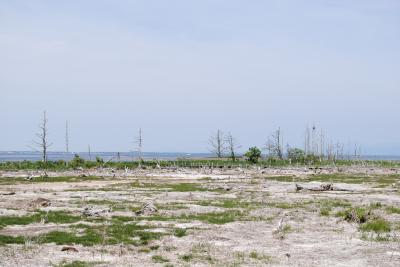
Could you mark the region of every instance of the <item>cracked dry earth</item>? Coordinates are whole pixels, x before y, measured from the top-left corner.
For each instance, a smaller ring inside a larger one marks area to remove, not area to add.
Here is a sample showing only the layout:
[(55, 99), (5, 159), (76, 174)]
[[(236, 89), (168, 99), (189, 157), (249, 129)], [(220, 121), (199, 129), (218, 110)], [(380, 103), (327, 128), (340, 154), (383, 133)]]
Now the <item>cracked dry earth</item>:
[[(400, 266), (400, 197), (397, 170), (380, 169), (372, 172), (348, 170), (317, 174), (311, 171), (288, 169), (196, 171), (187, 169), (178, 170), (144, 170), (127, 172), (91, 171), (49, 173), (49, 178), (25, 180), (26, 172), (1, 172), (0, 181), (0, 266), (266, 266)], [(333, 183), (346, 191), (320, 191), (306, 190), (296, 191), (296, 182), (306, 188), (320, 188), (320, 183)], [(366, 220), (362, 222), (349, 215), (364, 212)], [(146, 204), (154, 209), (141, 209)]]

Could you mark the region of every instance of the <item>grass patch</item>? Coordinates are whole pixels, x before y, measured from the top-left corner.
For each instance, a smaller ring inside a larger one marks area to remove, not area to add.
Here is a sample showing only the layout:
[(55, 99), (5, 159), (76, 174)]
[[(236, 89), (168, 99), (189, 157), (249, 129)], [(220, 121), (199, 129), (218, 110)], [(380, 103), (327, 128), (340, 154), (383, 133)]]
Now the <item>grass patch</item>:
[(25, 242), (25, 241), (24, 237), (20, 236), (14, 237), (12, 236), (0, 235), (0, 245), (13, 244), (24, 244)]
[(155, 255), (153, 256), (152, 257), (152, 261), (155, 263), (162, 263), (169, 262), (169, 259), (163, 257), (159, 255)]
[(156, 215), (145, 217), (147, 216), (133, 218), (126, 217), (132, 220), (139, 220), (160, 221), (179, 221), (177, 220), (186, 221), (190, 221), (197, 220), (208, 223), (213, 224), (223, 224), (227, 223), (246, 219), (247, 213), (241, 211), (235, 210), (229, 210), (222, 212), (214, 212), (198, 214), (184, 214), (177, 216), (170, 216)]
[(189, 253), (187, 254), (185, 254), (179, 257), (180, 259), (186, 262), (189, 262), (193, 260), (193, 254)]
[(386, 207), (386, 211), (389, 213), (394, 214), (392, 213), (396, 214), (400, 214), (400, 209), (399, 207), (389, 206), (390, 207)]
[(384, 219), (380, 218), (376, 218), (378, 219), (374, 219), (365, 223), (360, 226), (360, 230), (364, 232), (372, 232), (379, 233), (390, 232), (391, 230), (391, 226), (389, 222)]
[(48, 223), (57, 223), (55, 224), (72, 223), (77, 222), (81, 220), (81, 216), (74, 216), (66, 212), (62, 211), (50, 211), (48, 212), (40, 211), (34, 214), (25, 216), (0, 216), (0, 228), (4, 227), (8, 225), (27, 225), (33, 223), (39, 223), (44, 217)]
[(251, 253), (250, 251), (249, 257), (252, 259), (262, 261), (269, 261), (267, 262), (271, 261), (272, 257), (268, 255), (258, 253), (257, 251), (252, 251)]
[(272, 180), (282, 182), (290, 182), (297, 181), (300, 179), (295, 177), (297, 176), (273, 176), (271, 177), (264, 177), (264, 179), (268, 180)]
[(177, 237), (181, 237), (186, 236), (186, 234), (187, 230), (183, 228), (176, 228), (174, 231), (174, 235)]
[(331, 211), (331, 208), (329, 207), (324, 207), (326, 208), (321, 208), (320, 213), (321, 216), (329, 216)]
[[(114, 223), (110, 225), (94, 226), (82, 224), (71, 226), (71, 229), (84, 229), (78, 234), (76, 230), (73, 232), (67, 232), (55, 231), (47, 233), (38, 237), (38, 243), (54, 243), (58, 245), (73, 244), (80, 244), (84, 246), (92, 246), (100, 244), (113, 245), (122, 243), (127, 244), (131, 244), (136, 246), (141, 245), (147, 245), (152, 240), (158, 239), (164, 234), (145, 231), (152, 228), (151, 227), (132, 224)], [(24, 242), (24, 238), (22, 237), (0, 236), (0, 244), (12, 244), (16, 243), (19, 244)]]

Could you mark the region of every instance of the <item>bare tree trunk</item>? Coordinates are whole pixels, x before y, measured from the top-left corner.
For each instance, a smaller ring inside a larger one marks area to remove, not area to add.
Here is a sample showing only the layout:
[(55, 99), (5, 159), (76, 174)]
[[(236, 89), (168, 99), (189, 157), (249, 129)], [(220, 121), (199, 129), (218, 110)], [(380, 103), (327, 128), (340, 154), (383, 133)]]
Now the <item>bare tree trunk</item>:
[(33, 140), (33, 144), (37, 147), (38, 147), (41, 152), (42, 156), (42, 159), (45, 164), (47, 164), (48, 158), (48, 148), (53, 144), (48, 142), (48, 132), (47, 123), (48, 121), (46, 115), (46, 111), (43, 112), (43, 117), (42, 121), (39, 125), (39, 131), (36, 135), (37, 140)]
[(216, 134), (213, 136), (209, 137), (210, 152), (214, 153), (218, 158), (222, 158), (225, 150), (225, 142), (224, 140), (222, 131), (218, 129)]
[(143, 160), (142, 154), (143, 142), (142, 134), (142, 130), (140, 127), (139, 132), (139, 134), (136, 139), (137, 149), (139, 156), (139, 167), (140, 167)]
[(280, 126), (277, 131), (271, 136), (272, 144), (272, 149), (275, 153), (278, 159), (282, 160), (283, 159), (282, 144), (281, 145), (282, 139), (281, 133)]
[(311, 154), (310, 143), (310, 130), (308, 126), (306, 127), (305, 136), (305, 155), (307, 156)]
[(232, 161), (236, 161), (236, 150), (241, 147), (237, 145), (237, 141), (236, 140), (232, 135), (231, 133), (228, 133), (226, 140), (227, 146), (228, 144), (229, 155), (232, 160)]

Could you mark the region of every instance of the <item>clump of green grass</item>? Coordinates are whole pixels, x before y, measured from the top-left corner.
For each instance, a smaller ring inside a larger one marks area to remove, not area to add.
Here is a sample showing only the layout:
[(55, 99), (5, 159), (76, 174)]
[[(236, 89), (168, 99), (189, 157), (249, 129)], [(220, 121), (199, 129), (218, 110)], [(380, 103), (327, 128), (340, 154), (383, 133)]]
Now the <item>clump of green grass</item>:
[(54, 231), (41, 236), (40, 241), (40, 243), (54, 243), (58, 245), (71, 244), (80, 244), (84, 246), (92, 246), (97, 244), (101, 244), (103, 241), (103, 237), (98, 233), (92, 229), (87, 229), (83, 235), (75, 235), (74, 233), (66, 232)]
[(386, 211), (389, 213), (391, 213), (400, 214), (400, 209), (399, 207), (389, 206), (390, 207), (386, 207)]
[(176, 228), (174, 231), (174, 235), (177, 237), (181, 237), (186, 236), (186, 234), (187, 230), (183, 228)]
[(389, 232), (391, 231), (391, 227), (390, 223), (386, 220), (382, 218), (376, 218), (361, 225), (360, 227), (361, 231), (368, 232), (372, 232), (370, 231), (377, 233)]
[(180, 218), (186, 220), (199, 220), (205, 222), (207, 222), (213, 224), (224, 224), (232, 222), (239, 220), (244, 217), (244, 213), (239, 211), (233, 210), (232, 211), (218, 212), (213, 212), (201, 214), (199, 214), (181, 215)]
[(163, 257), (159, 255), (155, 255), (153, 256), (152, 257), (152, 261), (155, 263), (162, 263), (169, 262), (169, 259)]
[(11, 236), (4, 235), (0, 235), (0, 245), (13, 244), (24, 244), (25, 242), (25, 241), (24, 237), (20, 236), (15, 237)]

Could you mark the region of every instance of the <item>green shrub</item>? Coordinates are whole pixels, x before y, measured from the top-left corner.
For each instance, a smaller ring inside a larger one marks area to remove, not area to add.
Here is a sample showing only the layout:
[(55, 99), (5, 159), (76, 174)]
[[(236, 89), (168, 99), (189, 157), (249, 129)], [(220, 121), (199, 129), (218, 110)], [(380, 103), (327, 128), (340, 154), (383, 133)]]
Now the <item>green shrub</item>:
[(261, 150), (259, 148), (255, 147), (251, 147), (244, 155), (249, 162), (254, 163), (254, 164), (258, 162), (261, 156)]

